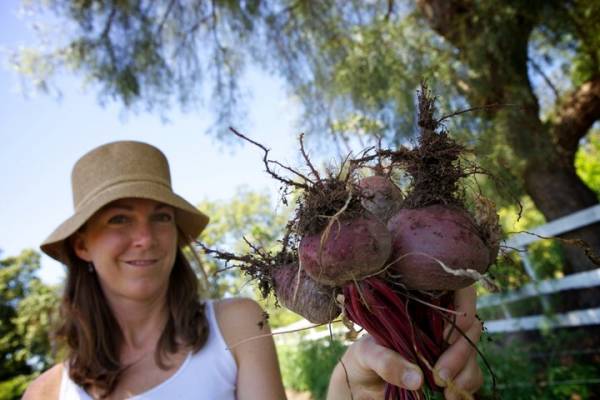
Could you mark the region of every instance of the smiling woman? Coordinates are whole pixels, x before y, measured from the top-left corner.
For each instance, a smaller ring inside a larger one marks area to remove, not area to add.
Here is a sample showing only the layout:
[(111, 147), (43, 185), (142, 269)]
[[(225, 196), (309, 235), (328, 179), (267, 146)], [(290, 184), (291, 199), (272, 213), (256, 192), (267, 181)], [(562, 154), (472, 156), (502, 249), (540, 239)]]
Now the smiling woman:
[[(67, 278), (61, 309), (62, 323), (56, 334), (66, 349), (66, 360), (43, 374), (31, 384), (25, 395), (26, 399), (50, 399), (129, 398), (160, 399), (164, 398), (277, 399), (284, 397), (274, 346), (267, 325), (257, 326), (263, 315), (260, 307), (250, 300), (200, 301), (197, 276), (183, 255), (182, 249), (200, 234), (209, 218), (172, 191), (167, 160), (158, 149), (140, 142), (115, 142), (94, 149), (76, 162), (72, 175), (72, 183), (75, 212), (52, 233), (42, 245), (42, 250), (67, 266)], [(265, 339), (253, 341), (251, 353), (243, 344), (231, 351), (227, 349), (234, 342), (265, 334)], [(248, 365), (263, 364), (266, 372), (257, 373)]]

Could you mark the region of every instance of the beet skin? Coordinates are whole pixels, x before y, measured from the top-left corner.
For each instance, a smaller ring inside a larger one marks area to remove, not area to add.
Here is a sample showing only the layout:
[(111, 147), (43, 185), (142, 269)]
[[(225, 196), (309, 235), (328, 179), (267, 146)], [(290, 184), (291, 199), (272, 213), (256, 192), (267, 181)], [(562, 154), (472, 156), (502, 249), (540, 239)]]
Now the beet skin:
[(400, 189), (387, 177), (379, 175), (373, 175), (361, 179), (358, 184), (362, 192), (362, 204), (364, 208), (382, 221), (386, 222), (401, 209), (403, 195)]
[(483, 274), (494, 260), (491, 260), (490, 251), (482, 239), (472, 217), (465, 210), (441, 205), (435, 205), (422, 208), (402, 210), (389, 220), (388, 228), (392, 235), (392, 255), (390, 260), (394, 262), (392, 266), (393, 273), (400, 274), (399, 280), (407, 289), (422, 290), (456, 290), (472, 284), (475, 280), (464, 276), (455, 276), (444, 271), (438, 260), (451, 269), (471, 269)]
[(326, 240), (321, 244), (323, 233), (304, 236), (301, 241), (299, 248), (299, 257), (302, 268), (316, 281), (330, 286), (342, 286), (347, 283), (357, 280), (381, 270), (389, 256), (391, 251), (391, 236), (385, 225), (374, 217), (368, 218), (363, 217), (352, 220), (333, 223)]
[(298, 281), (298, 263), (293, 263), (280, 266), (273, 269), (272, 274), (276, 297), (281, 305), (300, 315), (309, 321), (318, 324), (328, 323), (333, 320), (340, 314), (341, 310), (335, 301), (336, 288), (326, 286), (318, 283), (308, 276), (304, 271), (300, 271), (300, 276)]

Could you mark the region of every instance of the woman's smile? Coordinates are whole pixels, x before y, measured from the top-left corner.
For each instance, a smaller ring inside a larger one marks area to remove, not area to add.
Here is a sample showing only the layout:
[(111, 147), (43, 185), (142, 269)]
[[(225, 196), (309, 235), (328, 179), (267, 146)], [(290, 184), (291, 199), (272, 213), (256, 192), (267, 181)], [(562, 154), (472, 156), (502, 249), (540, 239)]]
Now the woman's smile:
[(139, 259), (135, 260), (125, 261), (125, 263), (135, 267), (149, 267), (156, 264), (158, 261), (158, 259)]

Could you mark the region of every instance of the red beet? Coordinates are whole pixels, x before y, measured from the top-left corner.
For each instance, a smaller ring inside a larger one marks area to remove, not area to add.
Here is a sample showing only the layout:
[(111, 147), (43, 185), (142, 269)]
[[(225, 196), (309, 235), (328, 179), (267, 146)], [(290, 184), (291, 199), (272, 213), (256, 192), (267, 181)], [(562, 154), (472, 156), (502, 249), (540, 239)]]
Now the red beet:
[(482, 239), (473, 218), (464, 210), (441, 205), (435, 205), (417, 209), (403, 209), (388, 221), (388, 228), (392, 235), (392, 270), (401, 275), (400, 280), (408, 289), (423, 290), (454, 290), (468, 286), (474, 282), (472, 278), (465, 276), (455, 276), (444, 271), (440, 263), (453, 270), (470, 269), (483, 274), (493, 261), (490, 251)]
[(328, 237), (321, 244), (324, 233), (309, 235), (302, 238), (298, 251), (301, 265), (308, 275), (318, 282), (333, 286), (341, 286), (349, 282), (355, 281), (381, 270), (390, 254), (391, 248), (391, 236), (385, 225), (377, 219), (364, 217), (348, 221), (335, 222), (331, 227)]
[(403, 195), (399, 188), (395, 186), (391, 180), (387, 177), (379, 175), (373, 175), (360, 180), (358, 185), (362, 190), (362, 203), (363, 207), (382, 221), (386, 222), (401, 209)]
[(333, 320), (340, 314), (341, 310), (335, 301), (336, 289), (332, 287), (323, 285), (318, 283), (312, 279), (302, 270), (298, 280), (298, 263), (291, 263), (273, 269), (272, 274), (275, 294), (279, 302), (288, 309), (302, 316), (309, 321), (318, 324), (328, 323)]

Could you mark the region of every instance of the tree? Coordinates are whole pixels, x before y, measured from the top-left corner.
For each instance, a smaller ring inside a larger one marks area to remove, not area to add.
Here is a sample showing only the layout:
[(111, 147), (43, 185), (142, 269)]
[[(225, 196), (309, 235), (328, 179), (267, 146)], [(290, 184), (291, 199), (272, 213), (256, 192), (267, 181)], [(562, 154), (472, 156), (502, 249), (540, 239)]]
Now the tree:
[(0, 399), (18, 399), (30, 379), (53, 363), (53, 356), (49, 337), (58, 303), (58, 294), (56, 290), (42, 283), (35, 275), (40, 266), (40, 255), (32, 250), (24, 250), (18, 257), (10, 257), (0, 260)]
[[(267, 250), (277, 251), (281, 237), (289, 216), (289, 210), (284, 207), (278, 208), (273, 206), (273, 200), (266, 194), (252, 191), (243, 187), (238, 189), (232, 199), (226, 202), (216, 201), (203, 201), (197, 207), (211, 217), (210, 223), (201, 237), (203, 244), (210, 248), (242, 254), (250, 251), (249, 244)], [(212, 257), (202, 256), (202, 261), (209, 278), (209, 295), (213, 298), (220, 298), (239, 295), (252, 296), (261, 301), (261, 296), (250, 278), (240, 273), (239, 268), (226, 268), (224, 263)], [(283, 308), (276, 307), (274, 299), (270, 297), (263, 305), (270, 316), (271, 325), (275, 327), (287, 324), (300, 318)]]
[[(401, 144), (414, 133), (414, 92), (422, 76), (430, 79), (445, 112), (468, 107), (484, 107), (477, 113), (454, 121), (453, 131), (474, 147), (486, 167), (515, 185), (520, 194), (529, 196), (548, 222), (598, 203), (598, 197), (578, 176), (574, 161), (578, 147), (600, 115), (600, 3), (593, 0), (543, 1), (419, 0), (415, 3), (404, 1), (261, 1), (257, 0), (197, 2), (172, 1), (93, 1), (54, 0), (47, 2), (61, 22), (70, 22), (74, 28), (64, 44), (48, 53), (23, 52), (13, 60), (22, 72), (48, 72), (67, 65), (99, 84), (103, 95), (120, 99), (127, 107), (166, 105), (174, 94), (182, 105), (191, 105), (209, 82), (213, 81), (222, 123), (227, 123), (238, 98), (237, 83), (247, 59), (281, 75), (305, 106), (305, 124), (309, 132), (326, 132), (341, 145), (355, 137), (373, 141), (379, 139), (392, 146)], [(565, 246), (566, 274), (595, 267), (579, 248)], [(583, 239), (594, 249), (600, 249), (599, 224), (593, 224), (563, 236)], [(594, 300), (587, 297), (582, 306)]]

